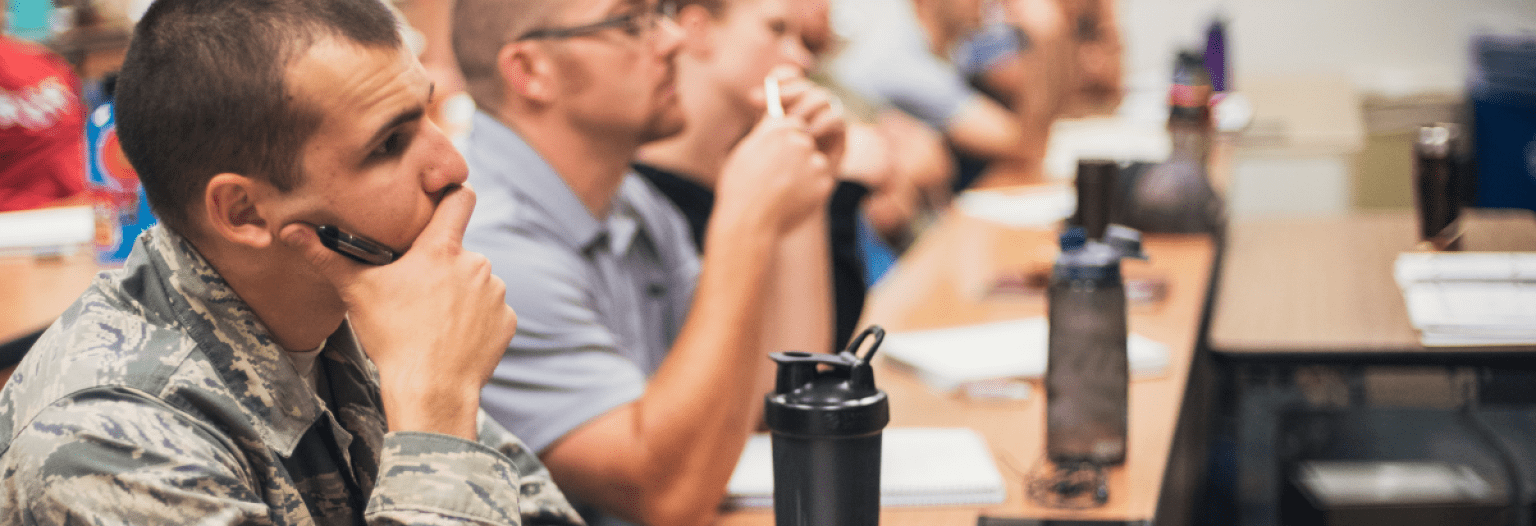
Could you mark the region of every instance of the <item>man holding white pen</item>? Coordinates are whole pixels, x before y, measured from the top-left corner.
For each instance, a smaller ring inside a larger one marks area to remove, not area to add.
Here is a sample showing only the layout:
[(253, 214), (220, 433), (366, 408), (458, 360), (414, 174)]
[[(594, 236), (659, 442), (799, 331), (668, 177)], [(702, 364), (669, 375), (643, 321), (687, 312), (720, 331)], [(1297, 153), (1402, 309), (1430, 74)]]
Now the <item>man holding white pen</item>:
[[(831, 107), (830, 96), (804, 76), (815, 60), (802, 38), (798, 3), (790, 0), (678, 0), (677, 20), (686, 37), (676, 60), (678, 93), (687, 124), (681, 133), (643, 146), (638, 155), (636, 171), (659, 189), (688, 218), (694, 243), (702, 249), (714, 206), (715, 191), (728, 155), (766, 113), (771, 117), (784, 110), (773, 103), (782, 93), (809, 107)], [(839, 182), (826, 207), (820, 207), (779, 245), (776, 285), (771, 292), (770, 307), (778, 312), (768, 320), (772, 337), (791, 332), (822, 339), (796, 345), (803, 350), (822, 350), (845, 345), (855, 331), (865, 295), (865, 275), (857, 244), (862, 200), (874, 188), (886, 182), (887, 174), (839, 170)], [(756, 96), (767, 92), (767, 108)], [(843, 145), (827, 145), (840, 150)]]
[(495, 273), (507, 282), (507, 301), (519, 312), (519, 330), (481, 399), (488, 413), (515, 430), (539, 454), (564, 492), (590, 508), (585, 515), (595, 524), (614, 523), (615, 517), (646, 524), (686, 525), (712, 522), (737, 458), (758, 420), (771, 372), (767, 353), (782, 350), (764, 342), (765, 297), (775, 284), (774, 255), (782, 240), (826, 202), (844, 127), (828, 99), (806, 105), (811, 90), (784, 92), (785, 117), (764, 116), (725, 160), (704, 254), (695, 253), (682, 215), (628, 167), (641, 144), (677, 133), (685, 125), (674, 88), (674, 60), (682, 38), (670, 5), (638, 0), (460, 0), (454, 18), (454, 45), (471, 94), (480, 108), (465, 153), (480, 200), (464, 242), (491, 259)]

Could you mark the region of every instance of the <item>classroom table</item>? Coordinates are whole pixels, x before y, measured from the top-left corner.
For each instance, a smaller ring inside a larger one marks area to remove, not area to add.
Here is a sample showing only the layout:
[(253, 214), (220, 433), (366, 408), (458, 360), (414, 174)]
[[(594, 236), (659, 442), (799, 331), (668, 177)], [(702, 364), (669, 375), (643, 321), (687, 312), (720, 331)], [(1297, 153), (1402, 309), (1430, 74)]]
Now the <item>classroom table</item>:
[[(82, 293), (100, 268), (96, 261), (94, 251), (87, 248), (71, 255), (38, 257), (26, 255), (0, 257), (0, 344), (29, 335), (47, 327)], [(0, 370), (0, 385), (9, 377), (9, 370)]]
[[(1424, 348), (1411, 325), (1392, 268), (1398, 253), (1415, 250), (1418, 243), (1416, 217), (1412, 211), (1384, 211), (1312, 218), (1290, 218), (1235, 221), (1230, 226), (1224, 260), (1214, 302), (1209, 339), (1213, 354), (1236, 360), (1280, 361), (1405, 362), (1455, 362), (1496, 359), (1536, 351), (1536, 345), (1493, 348), (1451, 347)], [(1462, 241), (1464, 251), (1536, 251), (1536, 221), (1529, 210), (1468, 210)]]
[[(1197, 436), (1204, 392), (1193, 388), (1191, 377), (1214, 258), (1214, 244), (1208, 236), (1148, 235), (1144, 243), (1150, 261), (1127, 260), (1124, 271), (1128, 279), (1163, 280), (1168, 292), (1162, 301), (1130, 307), (1129, 330), (1168, 345), (1171, 363), (1158, 375), (1131, 378), (1128, 456), (1125, 464), (1108, 471), (1109, 501), (1101, 507), (1078, 510), (1051, 509), (1032, 502), (1025, 494), (1025, 475), (1044, 455), (1045, 391), (1038, 380), (1032, 381), (1029, 399), (1018, 401), (971, 400), (961, 395), (934, 391), (910, 372), (877, 357), (876, 381), (890, 395), (892, 426), (959, 426), (975, 428), (985, 437), (1008, 487), (1006, 503), (985, 506), (883, 507), (882, 526), (972, 526), (979, 516), (1104, 520), (1154, 524), (1186, 524), (1203, 477), (1205, 446)], [(1056, 228), (1015, 229), (950, 210), (921, 235), (888, 276), (870, 292), (863, 321), (894, 331), (927, 329), (1045, 315), (1044, 291), (991, 292), (991, 285), (999, 279), (1048, 272), (1056, 253)], [(747, 509), (728, 512), (718, 524), (728, 526), (760, 526), (774, 523), (770, 509)]]
[[(1316, 409), (1298, 386), (1297, 374), (1315, 378), (1320, 366), (1341, 375), (1347, 388), (1345, 407), (1363, 411), (1365, 366), (1398, 366), (1530, 368), (1536, 355), (1536, 345), (1485, 347), (1426, 347), (1420, 343), (1393, 275), (1393, 263), (1400, 252), (1419, 250), (1416, 215), (1411, 211), (1377, 211), (1335, 216), (1237, 220), (1230, 224), (1214, 296), (1208, 340), (1211, 354), (1221, 363), (1224, 377), (1231, 378), (1237, 472), (1233, 491), (1241, 524), (1249, 525), (1279, 524), (1286, 459), (1299, 446), (1281, 438), (1299, 431), (1285, 428), (1285, 418)], [(1463, 251), (1536, 251), (1536, 217), (1528, 210), (1464, 210)]]
[(0, 302), (0, 342), (11, 340), (46, 327), (81, 294), (100, 268), (93, 253), (82, 252), (71, 256), (49, 257), (16, 256), (0, 258), (0, 290), (4, 291), (5, 300)]

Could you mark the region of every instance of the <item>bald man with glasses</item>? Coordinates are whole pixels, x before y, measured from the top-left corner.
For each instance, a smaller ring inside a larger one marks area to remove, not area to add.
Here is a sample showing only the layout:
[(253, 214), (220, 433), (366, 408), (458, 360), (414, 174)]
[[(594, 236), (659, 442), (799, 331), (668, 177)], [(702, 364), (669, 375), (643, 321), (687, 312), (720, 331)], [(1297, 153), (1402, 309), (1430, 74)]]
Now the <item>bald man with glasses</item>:
[(519, 330), (481, 398), (487, 412), (527, 441), (545, 462), (557, 482), (593, 524), (695, 525), (712, 523), (745, 440), (760, 420), (763, 394), (772, 387), (770, 352), (791, 349), (824, 351), (831, 334), (826, 320), (816, 329), (767, 330), (769, 297), (782, 287), (774, 256), (790, 232), (802, 227), (829, 198), (844, 139), (844, 123), (828, 97), (785, 91), (783, 116), (766, 116), (747, 133), (725, 162), (702, 255), (695, 251), (684, 216), (629, 166), (641, 144), (679, 133), (686, 123), (676, 96), (674, 59), (683, 38), (668, 3), (616, 0), (459, 0), (454, 19), (454, 48), (478, 111), (465, 150), (471, 182), (480, 198), (465, 237), (465, 246), (485, 254), (507, 286), (507, 301), (519, 315)]

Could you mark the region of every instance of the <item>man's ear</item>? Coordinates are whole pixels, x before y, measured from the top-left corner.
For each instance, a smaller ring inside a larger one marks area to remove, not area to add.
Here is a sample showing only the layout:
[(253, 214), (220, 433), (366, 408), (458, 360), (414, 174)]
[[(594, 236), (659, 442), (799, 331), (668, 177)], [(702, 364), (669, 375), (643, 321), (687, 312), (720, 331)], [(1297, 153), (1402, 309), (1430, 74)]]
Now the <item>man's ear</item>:
[(714, 52), (714, 44), (711, 38), (715, 22), (712, 13), (701, 4), (689, 4), (679, 10), (676, 17), (677, 22), (684, 34), (683, 47), (684, 52), (703, 59), (709, 58)]
[(261, 207), (257, 206), (260, 197), (266, 193), (263, 183), (242, 175), (230, 173), (221, 173), (213, 177), (206, 186), (203, 202), (206, 216), (206, 231), (211, 235), (229, 242), (256, 248), (267, 248), (273, 241), (273, 234), (269, 231), (267, 218), (263, 217)]
[(558, 94), (558, 76), (552, 57), (535, 42), (522, 41), (510, 43), (502, 48), (497, 56), (497, 66), (504, 82), (512, 94), (539, 104), (549, 104)]

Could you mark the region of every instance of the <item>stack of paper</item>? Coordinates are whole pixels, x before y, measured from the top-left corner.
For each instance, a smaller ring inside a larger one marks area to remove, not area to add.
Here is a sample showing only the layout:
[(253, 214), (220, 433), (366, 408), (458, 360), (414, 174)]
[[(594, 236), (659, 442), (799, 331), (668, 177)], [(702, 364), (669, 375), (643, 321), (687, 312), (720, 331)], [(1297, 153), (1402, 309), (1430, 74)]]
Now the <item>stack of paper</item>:
[[(881, 506), (928, 506), (1002, 503), (1006, 498), (1006, 487), (983, 438), (969, 428), (889, 428), (883, 432), (881, 466)], [(728, 485), (727, 505), (735, 507), (771, 507), (773, 502), (773, 477), (771, 436), (760, 434), (750, 439)]]
[[(923, 331), (889, 333), (879, 352), (890, 358), (913, 367), (923, 381), (936, 389), (946, 391), (960, 387), (964, 384), (1001, 378), (1040, 377), (1045, 374), (1048, 354), (1048, 320), (1042, 317)], [(1169, 361), (1169, 352), (1165, 345), (1136, 334), (1130, 334), (1127, 347), (1130, 369), (1133, 374), (1154, 374), (1164, 369)]]
[(1427, 346), (1471, 346), (1536, 344), (1536, 253), (1497, 252), (1467, 253), (1402, 253), (1396, 260), (1394, 274), (1403, 295), (1411, 322), (1421, 333), (1421, 342)]

